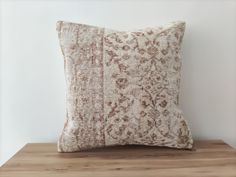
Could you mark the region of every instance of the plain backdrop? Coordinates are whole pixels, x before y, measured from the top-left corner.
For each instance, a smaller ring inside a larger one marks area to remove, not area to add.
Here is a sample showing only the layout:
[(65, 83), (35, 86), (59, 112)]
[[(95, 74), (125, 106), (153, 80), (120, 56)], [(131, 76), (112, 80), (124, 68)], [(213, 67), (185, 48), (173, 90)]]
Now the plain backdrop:
[(83, 0), (74, 1), (70, 0), (46, 1), (35, 0), (30, 1), (17, 0), (13, 1), (1, 1), (1, 10), (0, 29), (1, 35), (0, 54), (0, 87), (0, 165), (8, 159), (26, 143), (31, 142), (55, 142), (62, 129), (65, 117), (65, 86), (62, 55), (58, 42), (56, 27), (56, 21), (61, 20), (83, 23), (117, 29), (126, 30), (155, 26), (178, 20), (183, 20), (187, 23), (183, 46), (183, 58), (181, 88), (181, 107), (190, 126), (195, 139), (222, 139), (236, 148), (236, 1), (232, 0), (128, 0)]

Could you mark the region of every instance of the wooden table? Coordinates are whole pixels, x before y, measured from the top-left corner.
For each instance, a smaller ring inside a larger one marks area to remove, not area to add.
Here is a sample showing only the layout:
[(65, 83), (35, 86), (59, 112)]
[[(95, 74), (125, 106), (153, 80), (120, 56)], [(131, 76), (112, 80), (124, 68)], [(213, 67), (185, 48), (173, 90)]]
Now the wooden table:
[(56, 144), (28, 144), (4, 165), (0, 169), (0, 177), (84, 177), (236, 177), (236, 150), (235, 150), (223, 142), (218, 140), (213, 140), (209, 141), (195, 141), (195, 150), (191, 151), (187, 150), (179, 150), (164, 148), (137, 146), (112, 147), (75, 153), (57, 153), (56, 148)]

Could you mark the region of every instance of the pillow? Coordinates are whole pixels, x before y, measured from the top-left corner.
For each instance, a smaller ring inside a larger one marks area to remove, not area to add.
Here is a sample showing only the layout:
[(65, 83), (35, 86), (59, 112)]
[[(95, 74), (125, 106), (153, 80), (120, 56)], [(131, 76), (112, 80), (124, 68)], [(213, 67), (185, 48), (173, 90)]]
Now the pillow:
[(176, 148), (192, 149), (193, 142), (189, 128), (178, 105), (181, 66), (180, 49), (185, 27), (185, 22), (176, 22), (165, 26), (134, 31), (119, 31), (81, 24), (59, 21), (57, 27), (61, 47), (64, 58), (65, 75), (67, 87), (67, 107), (66, 122), (58, 143), (58, 152), (71, 152), (106, 146), (133, 144), (156, 146), (162, 146)]

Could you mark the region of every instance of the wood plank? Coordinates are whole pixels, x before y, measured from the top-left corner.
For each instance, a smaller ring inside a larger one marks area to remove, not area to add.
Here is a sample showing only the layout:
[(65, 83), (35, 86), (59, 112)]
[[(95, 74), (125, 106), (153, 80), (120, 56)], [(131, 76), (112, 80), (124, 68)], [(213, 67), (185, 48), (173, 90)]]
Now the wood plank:
[(103, 148), (74, 153), (57, 153), (56, 148), (56, 144), (52, 143), (44, 143), (28, 144), (0, 168), (0, 177), (50, 177), (54, 176), (61, 177), (87, 177), (91, 176), (102, 177), (116, 177), (120, 176), (125, 177), (186, 177), (236, 177), (236, 150), (219, 140), (195, 141), (194, 150), (180, 150), (168, 148), (141, 146), (120, 146)]

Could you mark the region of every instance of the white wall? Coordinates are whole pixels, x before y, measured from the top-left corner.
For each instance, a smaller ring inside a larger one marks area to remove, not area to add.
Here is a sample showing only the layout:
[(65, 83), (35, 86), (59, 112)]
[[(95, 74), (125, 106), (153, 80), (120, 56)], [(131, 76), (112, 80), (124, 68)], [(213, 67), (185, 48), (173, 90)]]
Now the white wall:
[(2, 42), (1, 38), (2, 40), (1, 29), (1, 25), (2, 17), (1, 19), (2, 15), (1, 16), (2, 12), (2, 3), (0, 0), (0, 165), (1, 167), (2, 159), (2, 145), (1, 143), (2, 137), (1, 133), (2, 135), (2, 129), (1, 116), (2, 118), (1, 113), (2, 113), (1, 110), (1, 92), (2, 94), (1, 89), (1, 70), (2, 72), (1, 67), (2, 67), (1, 62), (1, 53), (2, 55), (1, 48)]
[(156, 0), (120, 1), (116, 0), (56, 1), (20, 1), (2, 1), (2, 24), (1, 29), (2, 33), (1, 74), (1, 101), (0, 164), (6, 160), (27, 142), (47, 142), (56, 140), (63, 126), (65, 111), (65, 86), (63, 68), (63, 61), (57, 38), (55, 24), (57, 20), (64, 20), (84, 23), (118, 29), (131, 29), (158, 25), (176, 20), (185, 20), (187, 24), (183, 48), (183, 67), (181, 89), (181, 106), (190, 125), (195, 138), (208, 139), (222, 139), (231, 145), (236, 147), (236, 22), (236, 1), (230, 0)]

